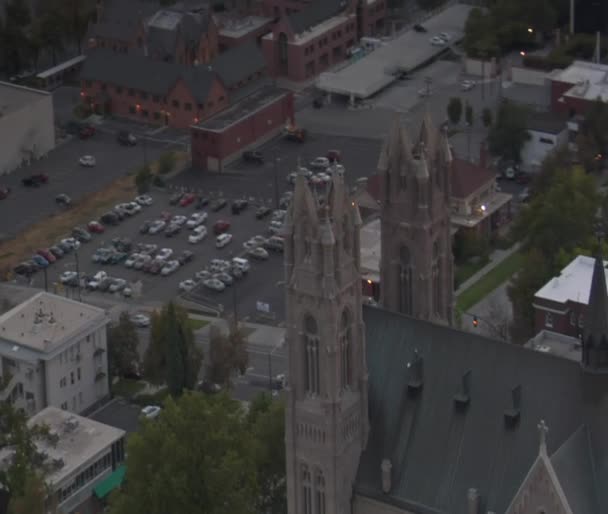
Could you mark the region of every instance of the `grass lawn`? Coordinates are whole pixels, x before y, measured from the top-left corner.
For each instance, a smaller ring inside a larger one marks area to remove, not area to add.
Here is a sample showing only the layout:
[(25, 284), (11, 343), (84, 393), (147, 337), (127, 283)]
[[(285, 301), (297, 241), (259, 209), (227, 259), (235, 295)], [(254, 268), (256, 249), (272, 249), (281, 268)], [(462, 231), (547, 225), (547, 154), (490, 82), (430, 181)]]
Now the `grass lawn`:
[(120, 379), (119, 381), (112, 385), (112, 391), (114, 395), (129, 398), (134, 397), (137, 393), (141, 391), (145, 388), (145, 384), (139, 381), (127, 379)]
[(189, 317), (188, 322), (193, 331), (199, 330), (199, 329), (203, 328), (209, 324), (209, 321), (200, 319), (193, 318)]
[(458, 296), (456, 306), (459, 311), (465, 312), (484, 298), (502, 284), (511, 278), (522, 266), (523, 257), (519, 252), (515, 252), (469, 288), (464, 291)]
[(489, 262), (489, 258), (486, 257), (485, 259), (480, 259), (479, 262), (468, 262), (460, 264), (455, 265), (455, 269), (454, 271), (455, 277), (455, 281), (458, 286), (463, 283), (478, 271), (482, 268)]

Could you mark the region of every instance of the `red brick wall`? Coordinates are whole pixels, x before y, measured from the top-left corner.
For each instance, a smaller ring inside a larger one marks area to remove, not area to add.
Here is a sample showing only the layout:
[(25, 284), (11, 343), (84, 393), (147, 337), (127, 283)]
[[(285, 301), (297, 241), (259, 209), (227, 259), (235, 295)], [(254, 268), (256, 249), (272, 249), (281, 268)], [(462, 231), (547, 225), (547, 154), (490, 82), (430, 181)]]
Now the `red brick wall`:
[(386, 0), (378, 0), (372, 4), (368, 4), (367, 2), (363, 2), (362, 7), (360, 12), (361, 16), (360, 24), (361, 30), (359, 37), (368, 36), (378, 36), (383, 35), (384, 20), (386, 16)]
[(551, 107), (554, 112), (559, 113), (563, 113), (568, 114), (570, 109), (567, 103), (558, 101), (565, 92), (572, 88), (574, 86), (572, 84), (556, 81), (552, 81), (551, 86)]
[(192, 161), (193, 165), (201, 169), (206, 169), (208, 156), (222, 160), (245, 148), (250, 147), (273, 131), (285, 125), (286, 119), (293, 123), (294, 117), (294, 100), (291, 92), (253, 115), (233, 125), (220, 133), (199, 128), (192, 128), (191, 135)]
[[(535, 322), (535, 334), (545, 329), (558, 333), (574, 337), (578, 337), (583, 328), (586, 306), (577, 302), (568, 302), (565, 304), (559, 304), (542, 299), (535, 298), (534, 302), (535, 306), (534, 320)], [(552, 327), (546, 325), (546, 310), (542, 309), (543, 306), (560, 311), (566, 311), (565, 314), (552, 313)]]
[[(167, 124), (172, 127), (179, 128), (188, 128), (196, 119), (200, 120), (207, 119), (228, 106), (228, 96), (223, 86), (219, 80), (215, 79), (205, 105), (198, 105), (187, 85), (183, 81), (179, 80), (165, 97), (158, 97), (139, 91), (133, 91), (133, 96), (129, 95), (129, 89), (124, 87), (120, 93), (120, 88), (110, 84), (105, 84), (105, 93), (111, 97), (111, 111), (113, 115), (153, 124)], [(88, 97), (93, 98), (104, 90), (100, 82), (93, 82), (89, 87), (83, 80), (81, 96), (85, 103)], [(191, 104), (189, 110), (187, 104)]]

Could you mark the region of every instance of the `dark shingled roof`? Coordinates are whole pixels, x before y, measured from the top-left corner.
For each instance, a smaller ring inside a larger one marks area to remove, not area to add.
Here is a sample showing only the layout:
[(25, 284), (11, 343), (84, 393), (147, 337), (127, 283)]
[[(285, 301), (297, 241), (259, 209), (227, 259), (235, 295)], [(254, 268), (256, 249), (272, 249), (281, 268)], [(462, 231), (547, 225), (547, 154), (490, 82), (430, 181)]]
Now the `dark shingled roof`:
[(211, 68), (216, 71), (226, 87), (231, 88), (236, 86), (238, 82), (247, 78), (257, 72), (263, 72), (266, 68), (266, 62), (262, 53), (253, 41), (242, 44), (224, 52), (211, 62)]
[(159, 9), (160, 5), (159, 0), (104, 0), (104, 3), (101, 20), (97, 23), (91, 25), (88, 33), (89, 37), (98, 37), (123, 41), (128, 41), (135, 37), (138, 24), (148, 17), (152, 15)]
[[(147, 32), (146, 43), (150, 52), (159, 56), (163, 59), (174, 59), (179, 35), (181, 38), (187, 48), (197, 48), (201, 38), (208, 30), (211, 17), (209, 13), (204, 11), (195, 13), (191, 12), (184, 12), (176, 8), (160, 9), (149, 21), (147, 27)], [(162, 19), (167, 17), (175, 19), (177, 24), (173, 27), (162, 24)]]
[(313, 0), (308, 6), (304, 7), (301, 11), (290, 14), (287, 18), (292, 28), (297, 35), (338, 14), (348, 6), (346, 0)]
[(89, 54), (81, 72), (81, 79), (99, 81), (142, 91), (155, 95), (166, 95), (180, 78), (185, 81), (198, 103), (205, 103), (216, 75), (206, 67), (189, 67), (182, 65), (170, 63), (158, 62), (142, 56), (116, 54), (108, 50), (97, 49)]
[[(548, 424), (547, 450), (550, 455), (563, 445), (579, 443), (568, 439), (585, 423), (589, 423), (598, 491), (574, 481), (567, 493), (577, 505), (591, 505), (591, 514), (607, 513), (605, 498), (600, 498), (599, 508), (593, 509), (595, 495), (605, 494), (600, 487), (608, 481), (608, 375), (585, 374), (577, 362), (371, 307), (364, 306), (369, 377), (369, 402), (370, 436), (360, 462), (356, 487), (358, 493), (418, 513), (467, 514), (467, 489), (478, 488), (484, 511), (504, 513), (538, 455), (539, 437), (537, 426), (541, 418)], [(383, 494), (381, 484), (381, 462), (386, 457), (392, 462), (392, 488), (389, 494)], [(520, 414), (514, 427), (508, 427), (505, 414)], [(514, 408), (513, 393), (519, 386), (521, 395), (518, 409)], [(556, 464), (564, 478), (569, 471), (556, 455)], [(416, 369), (421, 370), (422, 388), (415, 390)], [(421, 367), (412, 366), (416, 350), (422, 361)], [(468, 391), (464, 394), (463, 377), (470, 372)], [(577, 469), (587, 467), (583, 454), (581, 462), (571, 464)], [(455, 396), (468, 397), (468, 404), (456, 403)]]

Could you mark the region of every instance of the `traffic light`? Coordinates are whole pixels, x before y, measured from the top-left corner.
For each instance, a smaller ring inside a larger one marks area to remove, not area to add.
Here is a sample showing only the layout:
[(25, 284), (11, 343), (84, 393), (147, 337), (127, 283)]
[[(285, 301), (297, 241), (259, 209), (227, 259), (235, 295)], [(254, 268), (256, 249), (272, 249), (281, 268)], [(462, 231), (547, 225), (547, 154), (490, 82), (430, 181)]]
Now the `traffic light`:
[(478, 320), (477, 316), (473, 316), (473, 322), (472, 320), (473, 327), (477, 328), (479, 324), (479, 320)]

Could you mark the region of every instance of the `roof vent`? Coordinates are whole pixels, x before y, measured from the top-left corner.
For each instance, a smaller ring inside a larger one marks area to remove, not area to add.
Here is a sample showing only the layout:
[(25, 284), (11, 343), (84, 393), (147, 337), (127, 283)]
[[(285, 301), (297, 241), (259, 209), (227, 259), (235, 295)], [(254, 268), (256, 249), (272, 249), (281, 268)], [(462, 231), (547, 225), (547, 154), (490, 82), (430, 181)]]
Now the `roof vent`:
[(504, 411), (505, 425), (506, 423), (507, 428), (514, 428), (518, 423), (520, 418), (521, 398), (521, 384), (512, 389), (511, 394), (512, 406)]
[(408, 390), (411, 394), (416, 394), (422, 389), (423, 385), (423, 358), (419, 354), (417, 348), (414, 352), (414, 356), (411, 362), (408, 362), (407, 366), (409, 370), (410, 374), (407, 386)]
[(470, 401), (470, 390), (471, 374), (473, 373), (469, 369), (462, 377), (461, 389), (458, 393), (454, 395), (454, 401), (456, 407), (462, 409), (466, 409)]

